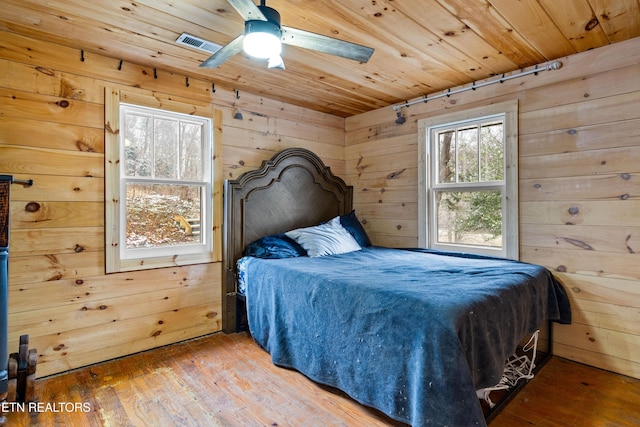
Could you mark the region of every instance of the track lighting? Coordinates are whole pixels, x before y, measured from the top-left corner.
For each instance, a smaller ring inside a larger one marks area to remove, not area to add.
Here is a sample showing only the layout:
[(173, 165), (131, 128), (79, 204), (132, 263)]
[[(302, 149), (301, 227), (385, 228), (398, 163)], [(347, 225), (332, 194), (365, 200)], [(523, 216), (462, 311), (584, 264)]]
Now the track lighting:
[(400, 125), (405, 123), (406, 122), (406, 118), (401, 108), (396, 111), (397, 117), (395, 123)]
[(405, 119), (400, 117), (400, 109), (404, 107), (408, 107), (412, 105), (444, 97), (449, 97), (452, 95), (471, 90), (475, 90), (479, 88), (497, 83), (503, 83), (508, 80), (525, 76), (532, 74), (538, 75), (541, 71), (552, 70), (557, 70), (562, 67), (562, 63), (559, 61), (555, 61), (542, 66), (536, 65), (534, 68), (524, 71), (513, 73), (509, 75), (504, 74), (500, 77), (490, 80), (486, 80), (482, 82), (474, 82), (469, 86), (462, 86), (453, 90), (450, 88), (440, 94), (432, 95), (424, 95), (422, 98), (410, 101), (406, 101), (402, 104), (394, 105), (392, 108), (396, 111), (398, 116), (396, 120), (397, 125), (405, 122)]

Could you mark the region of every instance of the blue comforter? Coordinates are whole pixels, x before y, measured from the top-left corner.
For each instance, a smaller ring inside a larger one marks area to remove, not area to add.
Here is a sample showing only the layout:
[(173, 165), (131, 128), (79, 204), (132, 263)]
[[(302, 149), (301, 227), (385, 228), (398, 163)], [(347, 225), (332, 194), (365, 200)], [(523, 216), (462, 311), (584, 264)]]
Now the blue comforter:
[(339, 388), (361, 403), (378, 409), (393, 418), (417, 426), (461, 426), (486, 425), (476, 390), (497, 384), (502, 376), (506, 359), (513, 353), (522, 337), (538, 329), (546, 319), (570, 323), (569, 302), (562, 286), (542, 267), (518, 262), (477, 256), (456, 255), (430, 251), (412, 251), (374, 247), (369, 247), (352, 253), (317, 258), (245, 259), (244, 268), (249, 327), (254, 339), (270, 353), (274, 364), (295, 369), (317, 382)]

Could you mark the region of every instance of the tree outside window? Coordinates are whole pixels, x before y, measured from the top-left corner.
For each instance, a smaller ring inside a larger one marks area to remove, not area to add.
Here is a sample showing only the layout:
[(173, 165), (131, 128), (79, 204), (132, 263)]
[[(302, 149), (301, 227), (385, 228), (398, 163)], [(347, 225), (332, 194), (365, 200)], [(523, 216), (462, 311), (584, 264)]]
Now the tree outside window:
[(444, 189), (435, 191), (435, 201), (438, 207), (437, 238), (439, 243), (451, 243), (497, 247), (502, 246), (502, 193), (499, 189), (503, 186), (504, 166), (504, 144), (503, 121), (482, 122), (443, 130), (433, 130), (435, 138), (438, 142), (437, 158), (436, 162), (438, 170), (436, 188), (440, 184), (449, 184), (456, 187), (466, 188), (465, 184), (472, 183), (485, 184), (487, 188), (475, 190), (471, 189), (457, 191)]
[(209, 168), (205, 161), (208, 156), (210, 143), (207, 130), (210, 125), (210, 120), (172, 115), (168, 116), (163, 112), (124, 104), (121, 108), (124, 126), (122, 142), (126, 198), (124, 215), (126, 223), (125, 237), (126, 241), (125, 250), (136, 248), (152, 248), (193, 244), (206, 244), (206, 236), (201, 228), (201, 223), (208, 208), (207, 200), (203, 197), (210, 185), (207, 172)]

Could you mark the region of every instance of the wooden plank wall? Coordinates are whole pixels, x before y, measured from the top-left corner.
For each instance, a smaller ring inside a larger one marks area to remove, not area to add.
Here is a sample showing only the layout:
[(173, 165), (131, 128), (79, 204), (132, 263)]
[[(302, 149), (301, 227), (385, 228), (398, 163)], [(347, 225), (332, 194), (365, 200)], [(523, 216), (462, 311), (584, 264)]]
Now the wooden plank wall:
[[(232, 88), (215, 87), (210, 83), (138, 65), (0, 31), (0, 174), (11, 174), (17, 179), (33, 179), (36, 183), (28, 189), (13, 184), (11, 202), (11, 238), (9, 272), (9, 351), (17, 351), (19, 335), (29, 333), (31, 348), (37, 348), (39, 355), (37, 373), (39, 377), (217, 331), (221, 328), (221, 268), (219, 263), (105, 275), (104, 252), (104, 87), (134, 87), (156, 92), (185, 103), (190, 99), (211, 103), (224, 112), (222, 126), (224, 177), (233, 179), (246, 170), (255, 168), (285, 147), (303, 146), (315, 151), (340, 175), (344, 174), (344, 119), (243, 93), (237, 99)], [(235, 102), (243, 112), (243, 120), (232, 119), (232, 109)]]
[(519, 100), (520, 246), (521, 260), (546, 266), (562, 281), (571, 297), (574, 325), (554, 327), (554, 354), (640, 379), (640, 212), (640, 45), (640, 37), (565, 58), (561, 70), (549, 71), (408, 107), (406, 124), (395, 125), (396, 114), (390, 107), (346, 118), (346, 181), (354, 187), (354, 202), (358, 214), (375, 244), (400, 247), (417, 245), (418, 138), (416, 120), (435, 115), (515, 99)]

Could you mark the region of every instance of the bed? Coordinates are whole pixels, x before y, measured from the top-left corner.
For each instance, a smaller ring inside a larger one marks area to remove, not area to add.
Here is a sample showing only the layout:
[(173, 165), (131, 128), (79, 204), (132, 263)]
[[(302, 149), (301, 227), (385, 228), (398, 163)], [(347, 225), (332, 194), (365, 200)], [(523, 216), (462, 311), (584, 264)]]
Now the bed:
[[(568, 324), (571, 320), (569, 302), (563, 288), (546, 269), (535, 265), (475, 255), (415, 249), (397, 249), (372, 246), (352, 209), (352, 188), (332, 173), (315, 154), (305, 149), (295, 148), (281, 151), (259, 168), (225, 183), (223, 274), (223, 328), (227, 333), (247, 327), (258, 344), (270, 353), (275, 365), (296, 369), (314, 381), (340, 389), (362, 404), (378, 409), (393, 419), (413, 425), (456, 426), (487, 425), (476, 391), (496, 385), (502, 378), (505, 361), (513, 354), (521, 340), (549, 320)], [(340, 249), (345, 229), (358, 247), (326, 254), (314, 247), (315, 232), (321, 229), (324, 236), (340, 231)]]

